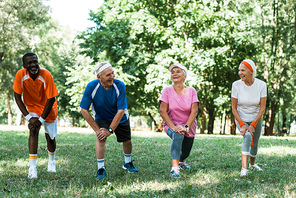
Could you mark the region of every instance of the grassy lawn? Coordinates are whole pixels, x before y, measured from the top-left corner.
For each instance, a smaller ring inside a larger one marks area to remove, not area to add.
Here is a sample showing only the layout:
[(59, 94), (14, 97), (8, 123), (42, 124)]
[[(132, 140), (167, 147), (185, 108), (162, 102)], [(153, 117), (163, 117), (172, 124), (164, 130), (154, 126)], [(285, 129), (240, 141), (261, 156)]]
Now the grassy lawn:
[(47, 167), (48, 157), (44, 132), (40, 133), (37, 165), (38, 173), (38, 179), (27, 179), (29, 165), (28, 154), (28, 130), (24, 131), (0, 131), (0, 197), (296, 197), (296, 138), (261, 137), (257, 163), (265, 170), (261, 172), (249, 172), (248, 178), (240, 178), (242, 136), (197, 135), (194, 144), (191, 154), (187, 160), (192, 168), (191, 172), (183, 170), (181, 178), (177, 179), (170, 178), (169, 172), (171, 167), (170, 156), (170, 139), (163, 133), (141, 132), (133, 132), (133, 160), (140, 173), (129, 174), (121, 168), (124, 160), (121, 144), (117, 143), (114, 135), (108, 138), (105, 162), (108, 177), (102, 181), (95, 178), (97, 168), (95, 152), (95, 134), (88, 132), (59, 132), (57, 139), (57, 150), (56, 154), (57, 173), (47, 173)]

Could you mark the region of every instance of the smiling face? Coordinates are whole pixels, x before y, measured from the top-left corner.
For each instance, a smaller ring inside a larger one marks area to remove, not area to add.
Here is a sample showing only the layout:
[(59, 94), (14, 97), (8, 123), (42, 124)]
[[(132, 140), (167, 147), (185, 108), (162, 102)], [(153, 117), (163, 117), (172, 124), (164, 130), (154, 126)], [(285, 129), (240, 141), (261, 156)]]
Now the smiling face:
[(39, 65), (37, 56), (28, 56), (24, 58), (24, 61), (23, 66), (29, 73), (31, 77), (33, 76), (37, 76), (39, 72)]
[(240, 64), (239, 69), (239, 75), (242, 81), (245, 81), (253, 78), (252, 73), (244, 64)]
[(176, 67), (172, 69), (171, 72), (171, 78), (174, 84), (175, 83), (184, 83), (184, 82), (186, 78), (185, 74), (183, 70), (177, 67)]
[(109, 67), (104, 70), (99, 74), (97, 76), (100, 81), (101, 85), (106, 89), (109, 89), (113, 84), (113, 83), (115, 76), (114, 71), (112, 67)]

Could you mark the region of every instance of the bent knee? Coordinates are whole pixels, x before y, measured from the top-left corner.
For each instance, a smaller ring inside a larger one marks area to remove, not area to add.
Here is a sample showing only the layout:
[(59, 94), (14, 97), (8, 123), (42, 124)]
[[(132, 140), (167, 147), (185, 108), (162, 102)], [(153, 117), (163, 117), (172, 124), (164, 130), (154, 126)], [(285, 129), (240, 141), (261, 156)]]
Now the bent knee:
[(251, 139), (252, 137), (251, 133), (250, 132), (246, 132), (244, 136), (246, 138)]

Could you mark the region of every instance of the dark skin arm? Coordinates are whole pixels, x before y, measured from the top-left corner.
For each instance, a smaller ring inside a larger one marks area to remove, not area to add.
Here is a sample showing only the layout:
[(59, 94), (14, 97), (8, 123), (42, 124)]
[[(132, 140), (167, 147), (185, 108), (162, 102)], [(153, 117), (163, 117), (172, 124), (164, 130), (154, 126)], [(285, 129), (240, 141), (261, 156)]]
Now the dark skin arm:
[[(14, 92), (14, 94), (15, 100), (20, 110), (24, 116), (27, 116), (29, 113), (21, 97), (21, 95)], [(43, 119), (47, 119), (46, 118), (49, 114), (55, 101), (55, 97), (48, 99), (44, 108), (43, 112), (41, 116)], [(28, 124), (29, 129), (33, 128), (38, 128), (43, 124), (37, 119), (39, 118), (31, 118), (29, 121), (29, 126)]]

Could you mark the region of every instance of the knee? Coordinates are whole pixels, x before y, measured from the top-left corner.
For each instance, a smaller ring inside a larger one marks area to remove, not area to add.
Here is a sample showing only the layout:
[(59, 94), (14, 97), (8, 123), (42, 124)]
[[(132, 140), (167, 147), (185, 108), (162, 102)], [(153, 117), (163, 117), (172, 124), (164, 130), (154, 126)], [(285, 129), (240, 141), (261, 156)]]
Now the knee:
[(246, 132), (244, 136), (244, 138), (249, 139), (253, 138), (252, 137), (251, 133), (250, 132)]
[(173, 140), (182, 141), (183, 141), (184, 137), (184, 135), (182, 135), (176, 132), (174, 132), (173, 135)]
[(31, 128), (33, 129), (30, 129), (30, 136), (33, 137), (38, 137), (39, 131), (39, 130), (35, 128)]
[(124, 145), (132, 145), (132, 141), (130, 140), (123, 142)]

